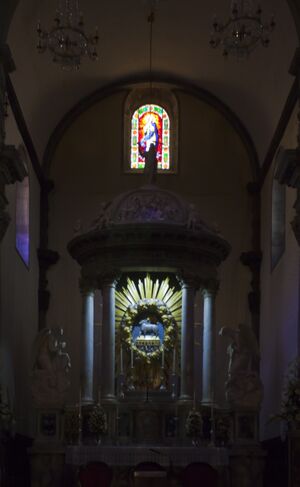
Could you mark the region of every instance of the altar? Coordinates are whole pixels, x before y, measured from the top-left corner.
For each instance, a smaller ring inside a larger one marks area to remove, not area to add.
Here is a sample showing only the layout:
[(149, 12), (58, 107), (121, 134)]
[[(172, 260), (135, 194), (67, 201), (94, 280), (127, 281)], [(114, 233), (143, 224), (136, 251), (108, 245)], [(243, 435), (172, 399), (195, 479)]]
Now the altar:
[(162, 447), (152, 446), (147, 447), (139, 446), (87, 446), (82, 445), (78, 446), (69, 446), (66, 450), (66, 463), (70, 465), (81, 466), (93, 461), (102, 461), (113, 467), (130, 466), (135, 466), (143, 462), (154, 462), (168, 469), (171, 465), (179, 467), (184, 467), (193, 462), (202, 462), (207, 463), (214, 467), (224, 467), (229, 465), (229, 458), (228, 449), (215, 447)]
[[(216, 373), (217, 360), (215, 303), (220, 284), (219, 267), (230, 251), (230, 245), (216, 230), (203, 222), (198, 211), (180, 196), (153, 185), (148, 185), (120, 195), (110, 202), (103, 204), (100, 215), (86, 231), (75, 236), (68, 244), (68, 251), (80, 266), (80, 290), (82, 302), (80, 368), (80, 383), (77, 403), (66, 406), (65, 399), (68, 381), (62, 380), (69, 369), (61, 337), (54, 337), (52, 329), (44, 331), (38, 342), (34, 389), (39, 405), (37, 416), (39, 442), (61, 441), (65, 446), (65, 464), (74, 469), (90, 462), (104, 462), (116, 471), (128, 472), (142, 462), (155, 462), (169, 471), (172, 467), (179, 471), (196, 461), (218, 469), (224, 485), (230, 469), (233, 487), (262, 485), (262, 454), (258, 445), (257, 418), (262, 392), (257, 372), (252, 366), (257, 355), (255, 338), (247, 325), (240, 324), (236, 330), (223, 326), (220, 334), (232, 339), (226, 389), (227, 403), (217, 404)], [(201, 297), (202, 319), (201, 350), (195, 346), (195, 296)], [(95, 320), (96, 297), (101, 294), (101, 336), (97, 336), (101, 346), (96, 347)], [(49, 395), (47, 389), (51, 383), (61, 385), (61, 393)], [(59, 365), (52, 368), (53, 357)], [(43, 470), (42, 462), (35, 470)], [(52, 365), (44, 370), (44, 363)]]
[[(144, 447), (139, 446), (133, 447), (107, 446), (71, 446), (66, 449), (66, 463), (69, 468), (74, 471), (82, 465), (86, 465), (90, 462), (103, 462), (111, 467), (114, 473), (113, 486), (118, 487), (131, 485), (136, 486), (180, 486), (182, 473), (186, 467), (194, 462), (202, 462), (211, 466), (218, 472), (219, 481), (219, 485), (223, 487), (229, 487), (230, 483), (228, 450), (226, 448), (204, 447), (162, 447), (158, 448), (154, 446)], [(149, 464), (156, 464), (160, 466), (162, 470), (140, 471), (135, 471), (135, 467), (144, 463)]]

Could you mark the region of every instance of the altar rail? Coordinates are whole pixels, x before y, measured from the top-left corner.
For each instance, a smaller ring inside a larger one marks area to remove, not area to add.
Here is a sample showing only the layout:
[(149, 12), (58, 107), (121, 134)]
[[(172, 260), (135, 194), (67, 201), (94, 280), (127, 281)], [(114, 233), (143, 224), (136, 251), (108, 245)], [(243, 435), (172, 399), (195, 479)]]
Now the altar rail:
[(66, 448), (66, 463), (70, 465), (83, 465), (93, 461), (101, 461), (113, 466), (133, 466), (143, 462), (156, 462), (167, 468), (171, 462), (174, 466), (183, 467), (193, 462), (205, 462), (215, 467), (222, 466), (227, 466), (229, 462), (228, 450), (224, 448), (210, 447), (158, 447), (121, 446), (71, 446)]

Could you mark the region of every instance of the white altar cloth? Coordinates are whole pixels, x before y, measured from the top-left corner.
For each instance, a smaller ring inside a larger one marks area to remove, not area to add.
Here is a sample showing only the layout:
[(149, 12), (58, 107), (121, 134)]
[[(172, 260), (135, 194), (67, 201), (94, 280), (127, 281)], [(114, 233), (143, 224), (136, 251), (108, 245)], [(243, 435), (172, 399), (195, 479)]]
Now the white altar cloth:
[(70, 446), (66, 448), (66, 463), (72, 465), (83, 465), (93, 461), (102, 461), (112, 466), (134, 466), (141, 462), (156, 462), (167, 468), (171, 461), (174, 466), (184, 467), (190, 463), (195, 462), (204, 462), (214, 466), (227, 466), (229, 462), (228, 457), (228, 450), (224, 448), (210, 447), (186, 447), (128, 446), (93, 446), (84, 445), (80, 446)]

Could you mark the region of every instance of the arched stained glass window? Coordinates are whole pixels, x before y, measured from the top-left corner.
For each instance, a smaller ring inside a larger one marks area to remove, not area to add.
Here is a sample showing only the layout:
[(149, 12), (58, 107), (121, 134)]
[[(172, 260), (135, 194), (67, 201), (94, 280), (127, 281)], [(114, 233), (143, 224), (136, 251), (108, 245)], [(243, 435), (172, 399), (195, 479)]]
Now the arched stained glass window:
[(151, 145), (155, 145), (158, 170), (170, 170), (170, 119), (165, 109), (158, 105), (154, 104), (146, 104), (135, 110), (131, 120), (130, 169), (143, 169), (145, 165), (145, 155), (149, 150)]

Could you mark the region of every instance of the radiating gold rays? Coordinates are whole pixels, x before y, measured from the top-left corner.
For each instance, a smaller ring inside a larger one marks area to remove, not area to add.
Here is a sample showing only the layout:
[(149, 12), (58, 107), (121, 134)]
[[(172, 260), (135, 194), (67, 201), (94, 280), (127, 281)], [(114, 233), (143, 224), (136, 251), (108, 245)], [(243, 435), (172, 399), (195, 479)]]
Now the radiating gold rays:
[(168, 308), (177, 324), (180, 325), (181, 321), (181, 297), (182, 295), (181, 290), (177, 290), (173, 287), (171, 288), (169, 284), (169, 277), (161, 281), (158, 279), (154, 282), (148, 274), (143, 280), (139, 279), (137, 286), (134, 281), (129, 278), (127, 280), (127, 287), (123, 287), (120, 291), (116, 291), (116, 325), (119, 325), (125, 313), (129, 307), (144, 300), (162, 301)]

